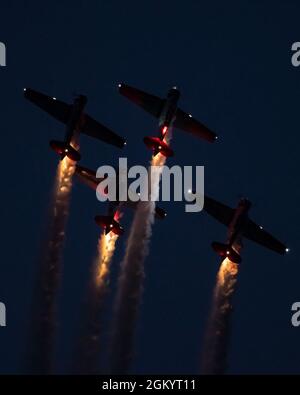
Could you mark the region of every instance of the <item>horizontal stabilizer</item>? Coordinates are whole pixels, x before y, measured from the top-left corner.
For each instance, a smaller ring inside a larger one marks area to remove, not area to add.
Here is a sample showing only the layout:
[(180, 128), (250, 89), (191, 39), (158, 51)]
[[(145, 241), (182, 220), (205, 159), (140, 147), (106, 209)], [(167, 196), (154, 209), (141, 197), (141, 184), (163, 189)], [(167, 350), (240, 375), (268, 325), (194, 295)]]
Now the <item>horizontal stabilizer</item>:
[(50, 147), (58, 154), (60, 155), (62, 160), (66, 155), (69, 159), (70, 159), (76, 162), (80, 160), (82, 158), (81, 157), (80, 153), (69, 144), (65, 144), (67, 143), (61, 141), (51, 140), (49, 143)]
[(168, 144), (167, 144), (158, 137), (150, 137), (146, 136), (145, 138), (144, 136), (144, 142), (147, 147), (148, 148), (153, 150), (153, 152), (154, 156), (158, 154), (159, 153), (165, 157), (169, 157), (174, 156), (174, 151), (170, 148)]
[(212, 247), (217, 254), (223, 258), (227, 258), (232, 262), (237, 263), (241, 263), (242, 260), (240, 255), (235, 251), (233, 249), (230, 245), (225, 244), (217, 242), (213, 242), (212, 245)]
[(113, 217), (114, 216), (102, 216), (100, 215), (95, 217), (95, 221), (97, 225), (103, 228), (105, 232), (105, 234), (107, 234), (111, 232), (118, 235), (122, 235), (124, 232), (124, 230), (120, 223), (116, 221)]

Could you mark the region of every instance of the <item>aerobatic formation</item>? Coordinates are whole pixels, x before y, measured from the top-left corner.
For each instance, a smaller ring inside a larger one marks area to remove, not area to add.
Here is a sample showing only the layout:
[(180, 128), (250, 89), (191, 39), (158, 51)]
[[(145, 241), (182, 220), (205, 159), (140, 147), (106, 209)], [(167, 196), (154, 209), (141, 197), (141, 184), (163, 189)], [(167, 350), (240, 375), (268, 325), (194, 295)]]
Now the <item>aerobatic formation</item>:
[[(158, 199), (161, 173), (160, 169), (168, 158), (175, 155), (171, 145), (173, 130), (181, 130), (210, 143), (217, 142), (218, 136), (206, 126), (178, 107), (181, 92), (174, 86), (162, 98), (124, 84), (118, 84), (119, 93), (159, 120), (157, 136), (142, 136), (145, 146), (153, 152), (150, 167), (158, 167), (156, 182), (151, 181), (149, 189), (156, 197), (153, 201), (143, 202), (137, 198), (125, 201), (119, 199), (119, 190), (116, 191), (117, 200), (108, 201), (106, 214), (95, 213), (95, 222), (101, 228), (96, 258), (88, 292), (91, 310), (97, 317), (95, 322), (86, 322), (85, 338), (82, 339), (75, 371), (86, 373), (98, 373), (98, 358), (101, 354), (99, 336), (103, 326), (102, 312), (104, 298), (109, 285), (110, 263), (113, 257), (118, 237), (127, 233), (120, 222), (127, 208), (133, 209), (134, 217), (128, 236), (126, 251), (121, 267), (116, 300), (111, 356), (111, 370), (115, 373), (127, 373), (130, 369), (135, 324), (143, 287), (144, 270), (143, 265), (147, 253), (152, 232), (153, 221), (165, 219), (167, 214), (165, 209), (155, 204)], [(53, 208), (60, 219), (54, 218), (47, 244), (49, 259), (41, 265), (41, 278), (50, 294), (44, 295), (52, 315), (45, 320), (42, 303), (34, 320), (48, 323), (38, 324), (36, 330), (40, 337), (36, 341), (46, 345), (36, 351), (36, 372), (49, 373), (51, 369), (51, 352), (53, 355), (53, 331), (55, 327), (54, 309), (58, 284), (57, 279), (62, 270), (59, 264), (61, 256), (73, 176), (96, 192), (101, 179), (97, 177), (96, 171), (80, 165), (76, 163), (87, 156), (86, 152), (79, 152), (79, 139), (82, 134), (119, 148), (126, 147), (126, 140), (88, 115), (85, 111), (87, 97), (81, 94), (74, 97), (73, 103), (69, 104), (29, 88), (24, 88), (25, 98), (65, 125), (65, 135), (63, 140), (50, 140), (50, 147), (58, 154), (60, 159), (56, 184), (56, 193), (53, 200)], [(246, 198), (241, 198), (236, 208), (232, 208), (204, 194), (204, 211), (228, 228), (226, 243), (212, 241), (212, 247), (223, 260), (217, 278), (209, 327), (209, 342), (215, 346), (206, 348), (204, 365), (206, 373), (221, 373), (226, 361), (221, 360), (226, 354), (228, 326), (231, 309), (229, 308), (237, 280), (238, 266), (242, 261), (241, 252), (243, 246), (242, 239), (249, 239), (272, 251), (283, 255), (289, 251), (288, 247), (250, 219), (248, 215), (252, 203)], [(47, 277), (52, 267), (56, 267), (50, 286), (47, 282)], [(108, 195), (105, 188), (101, 193)]]

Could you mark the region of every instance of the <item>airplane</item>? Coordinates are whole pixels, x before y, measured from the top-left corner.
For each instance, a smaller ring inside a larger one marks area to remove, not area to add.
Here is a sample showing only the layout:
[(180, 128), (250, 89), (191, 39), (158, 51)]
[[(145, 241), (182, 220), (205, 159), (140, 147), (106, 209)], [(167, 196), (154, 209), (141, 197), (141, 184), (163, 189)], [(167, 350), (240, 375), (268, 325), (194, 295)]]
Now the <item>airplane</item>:
[(54, 151), (60, 155), (61, 160), (66, 156), (75, 161), (79, 161), (81, 157), (80, 153), (71, 145), (72, 139), (77, 131), (92, 137), (100, 140), (117, 147), (122, 148), (126, 145), (126, 141), (115, 133), (99, 123), (88, 115), (84, 113), (84, 109), (87, 103), (87, 97), (83, 95), (76, 96), (72, 104), (67, 104), (61, 101), (29, 88), (24, 88), (24, 97), (30, 101), (59, 121), (64, 123), (66, 125), (64, 141), (51, 140), (49, 144)]
[(153, 116), (159, 119), (159, 137), (144, 137), (144, 142), (147, 147), (152, 150), (154, 156), (159, 153), (167, 157), (173, 156), (174, 152), (164, 139), (167, 135), (168, 131), (172, 126), (190, 133), (196, 136), (204, 139), (209, 142), (213, 142), (217, 140), (217, 135), (200, 122), (193, 118), (191, 114), (188, 114), (182, 111), (177, 105), (180, 95), (180, 93), (177, 87), (172, 87), (169, 91), (166, 98), (161, 98), (121, 83), (118, 85), (120, 93), (127, 98)]
[[(120, 208), (124, 207), (128, 207), (135, 210), (137, 208), (139, 201), (126, 200), (128, 201), (113, 201), (109, 202), (108, 214), (104, 216), (103, 215), (99, 215), (95, 217), (95, 221), (100, 227), (104, 228), (105, 234), (107, 234), (110, 232), (114, 233), (118, 235), (122, 235), (125, 231), (118, 221), (118, 218), (116, 218), (116, 214)], [(85, 167), (80, 166), (76, 164), (75, 173), (78, 179), (92, 189), (96, 190), (99, 184), (103, 179), (96, 177), (96, 172)], [(155, 217), (158, 219), (164, 219), (167, 214), (162, 208), (155, 206)], [(103, 194), (107, 194), (107, 189), (104, 189)], [(118, 189), (115, 194), (118, 196)]]
[(289, 252), (289, 248), (275, 238), (263, 229), (263, 227), (256, 224), (247, 216), (252, 204), (248, 199), (242, 198), (235, 209), (229, 207), (205, 195), (204, 200), (204, 210), (218, 221), (228, 227), (228, 238), (225, 244), (217, 242), (212, 242), (212, 248), (223, 258), (228, 257), (233, 263), (241, 263), (242, 259), (235, 246), (241, 243), (242, 236), (261, 245), (282, 255)]

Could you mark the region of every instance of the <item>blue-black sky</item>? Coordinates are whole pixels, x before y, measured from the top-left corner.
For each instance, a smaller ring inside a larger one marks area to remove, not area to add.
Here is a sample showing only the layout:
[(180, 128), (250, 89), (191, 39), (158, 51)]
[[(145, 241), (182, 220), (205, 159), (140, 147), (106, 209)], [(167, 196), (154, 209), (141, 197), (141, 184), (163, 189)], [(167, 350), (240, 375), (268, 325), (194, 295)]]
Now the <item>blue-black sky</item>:
[[(239, 195), (246, 195), (254, 202), (250, 215), (292, 248), (291, 254), (283, 257), (246, 241), (237, 291), (235, 295), (229, 373), (300, 373), (300, 329), (291, 326), (291, 304), (300, 299), (299, 212), (299, 114), (300, 70), (291, 65), (291, 44), (300, 39), (300, 4), (295, 1), (247, 1), (233, 2), (211, 1), (78, 1), (3, 1), (0, 7), (0, 40), (7, 45), (7, 67), (0, 68), (1, 159), (2, 163), (0, 299), (7, 306), (7, 328), (0, 328), (0, 373), (22, 373), (21, 353), (25, 346), (38, 253), (58, 157), (48, 147), (48, 140), (63, 136), (63, 126), (23, 99), (23, 87), (28, 86), (70, 102), (74, 91), (88, 95), (87, 112), (128, 139), (125, 151), (119, 151), (113, 147), (82, 137), (82, 164), (94, 168), (104, 164), (115, 164), (121, 153), (133, 164), (145, 164), (150, 157), (142, 142), (143, 137), (157, 131), (157, 122), (118, 94), (116, 84), (121, 81), (159, 95), (164, 95), (171, 85), (177, 85), (181, 92), (180, 106), (204, 122), (221, 137), (213, 146), (177, 131), (172, 142), (176, 155), (168, 164), (205, 165), (205, 192), (230, 205), (236, 204)], [(134, 371), (141, 373), (198, 373), (201, 346), (219, 260), (210, 247), (211, 240), (224, 240), (226, 229), (204, 213), (188, 215), (180, 203), (161, 203), (169, 214), (166, 221), (155, 226), (149, 256), (146, 262), (146, 284), (137, 340), (137, 354)], [(72, 337), (77, 331), (81, 303), (99, 232), (93, 221), (94, 215), (105, 211), (91, 191), (77, 183), (74, 188), (66, 242), (64, 276), (60, 316), (58, 371), (64, 372), (69, 363)], [(114, 290), (118, 266), (123, 255), (126, 237), (118, 245), (111, 284)], [(125, 225), (131, 225), (126, 213)]]

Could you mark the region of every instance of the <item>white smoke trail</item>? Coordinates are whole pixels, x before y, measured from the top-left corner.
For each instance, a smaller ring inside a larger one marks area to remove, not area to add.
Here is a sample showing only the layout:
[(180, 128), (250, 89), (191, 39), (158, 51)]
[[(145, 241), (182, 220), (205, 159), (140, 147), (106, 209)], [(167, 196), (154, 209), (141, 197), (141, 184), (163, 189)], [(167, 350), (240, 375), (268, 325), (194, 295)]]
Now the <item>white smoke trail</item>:
[[(75, 352), (73, 367), (74, 372), (78, 374), (100, 374), (100, 358), (103, 351), (102, 338), (104, 325), (103, 316), (105, 306), (105, 302), (108, 291), (108, 287), (111, 264), (115, 249), (116, 243), (119, 236), (111, 233), (106, 235), (102, 233), (98, 241), (97, 256), (94, 262), (92, 270), (91, 277), (85, 302), (85, 317), (83, 321), (83, 327), (80, 336), (79, 343)], [(117, 221), (120, 217), (118, 214), (118, 218), (114, 217)]]
[(52, 198), (50, 208), (48, 223), (47, 237), (41, 252), (39, 265), (40, 263), (36, 292), (35, 294), (33, 318), (30, 334), (30, 344), (26, 364), (30, 373), (37, 374), (50, 374), (53, 363), (55, 335), (57, 327), (57, 310), (58, 294), (61, 282), (63, 258), (63, 253), (66, 225), (69, 213), (69, 209), (72, 186), (72, 177), (75, 171), (75, 163), (66, 157), (58, 163)]
[(238, 264), (232, 262), (227, 258), (222, 262), (218, 273), (214, 290), (211, 312), (208, 322), (204, 343), (204, 349), (202, 357), (202, 374), (217, 375), (225, 374), (227, 367), (228, 352), (230, 340), (230, 333), (232, 306), (232, 299), (236, 288), (238, 272), (239, 268)]
[(133, 356), (135, 329), (142, 297), (144, 279), (145, 275), (144, 270), (144, 261), (148, 254), (155, 213), (155, 202), (158, 198), (160, 177), (162, 169), (159, 167), (164, 165), (166, 158), (159, 153), (151, 160), (152, 175), (150, 189), (150, 194), (152, 194), (152, 200), (148, 201), (140, 201), (137, 208), (131, 228), (128, 240), (124, 259), (121, 264), (121, 269), (118, 284), (118, 288), (115, 305), (113, 328), (113, 333), (111, 355), (111, 373), (116, 374), (126, 374), (130, 367)]

